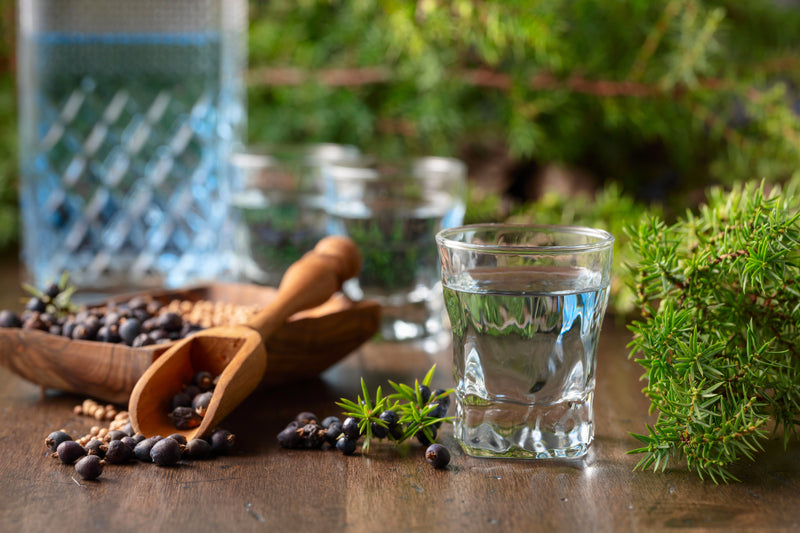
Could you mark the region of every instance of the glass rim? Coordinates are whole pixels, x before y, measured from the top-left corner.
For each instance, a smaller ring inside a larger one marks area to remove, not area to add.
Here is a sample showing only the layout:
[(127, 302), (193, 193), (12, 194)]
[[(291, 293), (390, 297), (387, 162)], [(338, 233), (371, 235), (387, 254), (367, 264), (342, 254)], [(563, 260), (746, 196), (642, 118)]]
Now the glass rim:
[(405, 180), (411, 182), (417, 182), (429, 179), (435, 179), (445, 181), (462, 181), (466, 179), (467, 167), (464, 162), (456, 158), (440, 156), (417, 156), (406, 159), (400, 158), (383, 158), (370, 154), (362, 154), (359, 159), (348, 161), (332, 161), (325, 165), (327, 175), (334, 180), (375, 181), (388, 181)]
[[(613, 246), (615, 238), (612, 234), (604, 230), (582, 226), (570, 225), (550, 225), (499, 223), (478, 223), (449, 228), (441, 230), (435, 236), (436, 243), (440, 246), (454, 249), (487, 253), (551, 253), (588, 252), (601, 250)], [(482, 231), (495, 231), (504, 229), (521, 233), (525, 231), (529, 232), (586, 236), (598, 238), (595, 242), (580, 244), (558, 245), (525, 245), (486, 243), (473, 243), (456, 240), (452, 237), (458, 234)]]

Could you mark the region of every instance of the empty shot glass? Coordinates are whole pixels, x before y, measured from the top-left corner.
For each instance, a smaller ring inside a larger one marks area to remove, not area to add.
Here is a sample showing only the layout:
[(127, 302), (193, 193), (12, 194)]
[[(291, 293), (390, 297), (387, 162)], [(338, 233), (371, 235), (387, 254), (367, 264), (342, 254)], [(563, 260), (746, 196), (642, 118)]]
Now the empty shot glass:
[(324, 194), (321, 169), (325, 164), (360, 160), (360, 152), (355, 146), (325, 143), (300, 146), (251, 147), (234, 153), (229, 161), (232, 185), (232, 210), (235, 230), (234, 245), (235, 265), (233, 269), (236, 277), (242, 281), (277, 286), (287, 268), (313, 247), (327, 233), (327, 215), (324, 206)]
[(441, 263), (444, 300), (452, 327), (454, 376), (457, 405), (454, 434), (468, 455), (487, 457), (526, 458), (580, 457), (586, 454), (594, 436), (593, 401), (598, 340), (607, 303), (614, 237), (605, 231), (579, 227), (533, 226), (488, 224), (459, 227), (438, 232), (436, 239)]
[(332, 165), (325, 168), (330, 233), (348, 235), (360, 248), (364, 263), (359, 277), (344, 284), (344, 291), (353, 299), (366, 298), (380, 302), (382, 308), (382, 321), (378, 339), (392, 342), (413, 342), (428, 353), (438, 351), (449, 342), (449, 336), (443, 326), (443, 308), (435, 235), (442, 229), (463, 223), (466, 191), (466, 165), (457, 159), (438, 157), (422, 157), (401, 165), (364, 162), (357, 165)]

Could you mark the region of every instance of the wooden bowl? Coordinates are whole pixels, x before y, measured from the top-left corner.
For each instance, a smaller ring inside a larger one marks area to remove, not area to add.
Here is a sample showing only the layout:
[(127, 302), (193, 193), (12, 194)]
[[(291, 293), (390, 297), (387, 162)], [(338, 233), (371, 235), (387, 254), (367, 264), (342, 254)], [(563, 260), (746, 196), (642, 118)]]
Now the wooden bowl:
[[(92, 341), (74, 340), (40, 331), (15, 328), (0, 328), (0, 364), (21, 377), (45, 388), (56, 389), (117, 404), (126, 404), (135, 384), (150, 364), (175, 342), (135, 348), (126, 345)], [(296, 381), (318, 375), (353, 351), (376, 333), (380, 318), (380, 308), (377, 303), (368, 301), (354, 302), (338, 293), (321, 306), (294, 315), (278, 330), (264, 341), (267, 352), (267, 369), (262, 383), (268, 385)], [(255, 285), (230, 283), (205, 285), (187, 289), (138, 293), (115, 297), (113, 301), (124, 302), (135, 296), (149, 296), (165, 304), (172, 300), (225, 302), (237, 305), (263, 305), (274, 296), (276, 289)]]

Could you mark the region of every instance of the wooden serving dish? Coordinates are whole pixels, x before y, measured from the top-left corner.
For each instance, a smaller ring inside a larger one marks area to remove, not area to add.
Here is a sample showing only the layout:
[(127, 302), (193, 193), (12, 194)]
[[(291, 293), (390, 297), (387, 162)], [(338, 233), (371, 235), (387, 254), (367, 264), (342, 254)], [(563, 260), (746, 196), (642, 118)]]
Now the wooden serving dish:
[[(125, 345), (91, 341), (74, 340), (40, 331), (15, 328), (0, 328), (0, 364), (21, 377), (45, 388), (56, 389), (118, 404), (126, 403), (135, 384), (151, 363), (176, 342), (172, 342), (136, 348)], [(262, 383), (269, 385), (294, 381), (316, 376), (346, 356), (376, 333), (380, 318), (380, 306), (372, 301), (353, 302), (339, 293), (320, 306), (295, 314), (264, 342), (267, 353), (267, 369)], [(218, 301), (241, 305), (263, 305), (274, 297), (276, 289), (256, 285), (229, 283), (207, 285), (186, 289), (129, 294), (117, 297), (111, 301), (124, 302), (138, 295), (149, 296), (165, 304), (174, 299), (193, 301)]]

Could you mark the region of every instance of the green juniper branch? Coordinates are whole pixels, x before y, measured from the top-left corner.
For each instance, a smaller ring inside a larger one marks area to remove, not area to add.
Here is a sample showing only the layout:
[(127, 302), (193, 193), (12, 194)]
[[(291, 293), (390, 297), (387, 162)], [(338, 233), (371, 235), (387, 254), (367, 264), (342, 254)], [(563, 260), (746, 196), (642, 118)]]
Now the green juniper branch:
[(645, 369), (643, 393), (651, 400), (651, 411), (659, 415), (646, 434), (633, 434), (644, 445), (630, 452), (645, 454), (636, 468), (666, 469), (670, 459), (686, 459), (687, 468), (716, 482), (736, 480), (729, 467), (743, 459), (754, 460), (769, 432), (782, 433), (785, 445), (800, 423), (800, 292), (796, 281), (800, 275), (800, 217), (795, 196), (776, 187), (767, 193), (764, 186), (751, 183), (734, 187), (732, 191), (710, 190), (708, 202), (696, 216), (690, 213), (670, 227), (654, 216), (628, 231), (637, 260), (630, 268), (632, 289), (642, 318), (629, 324), (633, 335), (630, 354)]

